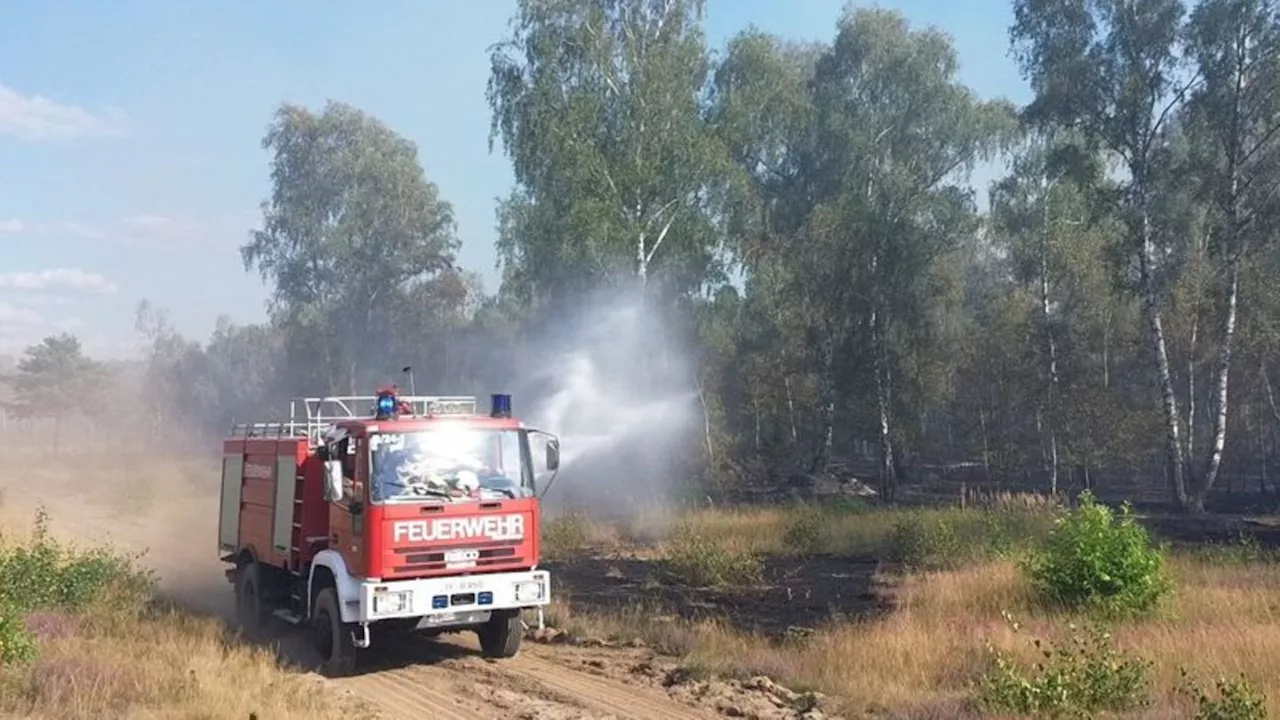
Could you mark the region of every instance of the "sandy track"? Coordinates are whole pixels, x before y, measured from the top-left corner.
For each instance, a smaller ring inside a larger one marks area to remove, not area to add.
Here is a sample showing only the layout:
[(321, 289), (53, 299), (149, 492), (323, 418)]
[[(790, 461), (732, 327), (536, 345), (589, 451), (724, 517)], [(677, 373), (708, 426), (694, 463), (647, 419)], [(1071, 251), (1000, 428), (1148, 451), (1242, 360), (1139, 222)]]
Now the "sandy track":
[[(531, 720), (572, 720), (637, 719), (706, 720), (718, 714), (683, 704), (661, 690), (614, 677), (592, 674), (568, 664), (577, 657), (571, 649), (528, 643), (516, 658), (490, 661), (480, 657), (473, 636), (465, 633), (434, 640), (412, 637), (394, 639), (369, 658), (367, 669), (356, 676), (329, 681), (333, 686), (359, 696), (387, 716), (397, 718), (441, 718), (445, 720), (525, 718)], [(608, 656), (623, 656), (601, 648), (593, 653)]]

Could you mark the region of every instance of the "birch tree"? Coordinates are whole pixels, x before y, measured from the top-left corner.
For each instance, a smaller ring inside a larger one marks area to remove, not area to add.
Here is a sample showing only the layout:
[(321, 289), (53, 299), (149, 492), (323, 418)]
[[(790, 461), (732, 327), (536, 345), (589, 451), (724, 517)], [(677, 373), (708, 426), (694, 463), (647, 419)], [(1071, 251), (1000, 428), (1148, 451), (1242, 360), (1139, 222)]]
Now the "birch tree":
[(1185, 507), (1189, 500), (1185, 482), (1178, 403), (1168, 352), (1160, 297), (1158, 240), (1154, 225), (1153, 206), (1158, 189), (1158, 155), (1161, 139), (1193, 84), (1178, 49), (1185, 9), (1180, 0), (1015, 0), (1011, 37), (1018, 61), (1037, 96), (1025, 113), (1032, 122), (1078, 128), (1091, 142), (1118, 157), (1126, 171), (1119, 208), (1128, 225), (1128, 255), (1136, 261), (1136, 288), (1141, 299), (1148, 328), (1150, 348), (1164, 416), (1167, 477), (1171, 496)]
[(568, 299), (584, 288), (629, 277), (645, 289), (661, 269), (665, 286), (679, 294), (698, 289), (717, 269), (716, 242), (706, 214), (710, 184), (724, 164), (703, 119), (701, 99), (710, 66), (701, 28), (702, 0), (520, 0), (511, 35), (494, 48), (487, 95), (493, 111), (491, 140), (500, 139), (513, 164), (517, 188), (500, 209), (499, 251), (508, 288), (536, 300)]
[(1280, 181), (1280, 23), (1276, 3), (1269, 0), (1203, 0), (1192, 13), (1187, 28), (1187, 49), (1203, 81), (1194, 89), (1188, 108), (1188, 124), (1206, 149), (1196, 155), (1196, 173), (1204, 182), (1204, 190), (1212, 211), (1210, 218), (1211, 251), (1217, 266), (1213, 294), (1217, 311), (1217, 358), (1209, 400), (1210, 432), (1203, 470), (1192, 489), (1190, 505), (1202, 511), (1205, 497), (1217, 481), (1227, 440), (1229, 381), (1237, 341), (1241, 272), (1246, 255), (1269, 239), (1276, 227)]
[[(994, 153), (1011, 133), (1012, 107), (1003, 101), (983, 102), (955, 78), (958, 60), (948, 37), (933, 29), (912, 31), (902, 16), (886, 10), (846, 10), (831, 50), (819, 60), (814, 78), (815, 134), (820, 159), (814, 169), (824, 191), (811, 223), (824, 260), (841, 275), (848, 290), (832, 297), (839, 305), (827, 309), (829, 317), (849, 317), (867, 356), (866, 370), (876, 409), (882, 491), (892, 497), (897, 475), (895, 412), (906, 407), (895, 394), (921, 378), (921, 373), (904, 373), (906, 367), (920, 368), (937, 338), (939, 310), (946, 295), (946, 259), (977, 232), (972, 195), (960, 184), (976, 162)], [(838, 335), (831, 347), (843, 347)]]

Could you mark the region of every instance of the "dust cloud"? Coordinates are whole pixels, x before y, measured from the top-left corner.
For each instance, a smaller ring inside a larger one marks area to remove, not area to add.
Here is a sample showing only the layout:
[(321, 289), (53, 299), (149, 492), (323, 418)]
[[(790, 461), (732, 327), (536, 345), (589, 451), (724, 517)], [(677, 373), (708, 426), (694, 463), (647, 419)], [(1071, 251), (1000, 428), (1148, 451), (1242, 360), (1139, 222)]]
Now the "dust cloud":
[(19, 449), (12, 458), (11, 469), (0, 482), (0, 531), (18, 536), (29, 528), (39, 508), (48, 514), (50, 533), (60, 539), (84, 546), (107, 546), (138, 557), (138, 562), (155, 573), (161, 594), (195, 611), (230, 617), (232, 597), (217, 550), (218, 486), (220, 476), (216, 443), (206, 449), (195, 439), (158, 439), (141, 429), (141, 424), (126, 410), (109, 429), (70, 423), (59, 431), (58, 449), (54, 452), (51, 429), (44, 423), (8, 426), (0, 436), (0, 441)]

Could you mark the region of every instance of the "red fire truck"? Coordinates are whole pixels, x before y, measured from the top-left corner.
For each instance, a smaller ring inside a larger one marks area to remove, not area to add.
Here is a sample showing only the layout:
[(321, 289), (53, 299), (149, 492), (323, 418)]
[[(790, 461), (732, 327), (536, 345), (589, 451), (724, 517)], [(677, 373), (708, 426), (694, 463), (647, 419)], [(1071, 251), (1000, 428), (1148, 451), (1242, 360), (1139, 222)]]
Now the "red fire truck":
[(522, 609), (540, 608), (549, 602), (550, 573), (539, 569), (539, 499), (535, 478), (533, 446), (540, 440), (548, 485), (559, 467), (559, 439), (512, 418), (510, 395), (493, 395), (488, 415), (479, 414), (473, 397), (399, 397), (392, 386), (374, 396), (307, 398), (291, 401), (289, 421), (237, 425), (224, 441), (219, 543), (222, 560), (233, 565), (226, 573), (234, 588), (238, 623), (248, 636), (261, 636), (272, 617), (309, 626), (327, 676), (353, 673), (358, 649), (369, 648), (375, 634), (474, 630), (487, 657), (509, 657), (517, 654), (523, 634)]

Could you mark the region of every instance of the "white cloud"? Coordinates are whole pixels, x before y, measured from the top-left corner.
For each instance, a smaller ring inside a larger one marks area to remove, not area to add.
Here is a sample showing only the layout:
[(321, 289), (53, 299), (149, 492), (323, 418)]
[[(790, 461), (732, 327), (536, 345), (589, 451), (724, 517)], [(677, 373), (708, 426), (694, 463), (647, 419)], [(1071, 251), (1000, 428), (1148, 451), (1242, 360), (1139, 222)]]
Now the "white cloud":
[(17, 234), (23, 232), (25, 227), (24, 223), (16, 218), (11, 218), (6, 220), (0, 220), (0, 235), (5, 234)]
[(10, 290), (36, 292), (65, 291), (105, 294), (111, 294), (117, 291), (116, 285), (100, 274), (73, 268), (58, 268), (34, 272), (22, 272), (0, 273), (0, 290)]
[(124, 114), (118, 110), (109, 110), (96, 114), (77, 106), (60, 103), (40, 95), (24, 95), (0, 82), (0, 136), (8, 135), (29, 141), (51, 141), (90, 137), (118, 136), (125, 132), (126, 123)]

